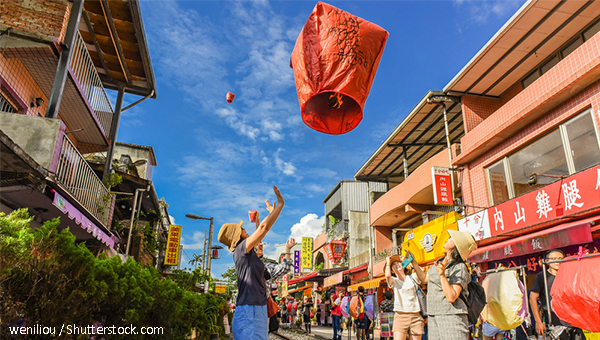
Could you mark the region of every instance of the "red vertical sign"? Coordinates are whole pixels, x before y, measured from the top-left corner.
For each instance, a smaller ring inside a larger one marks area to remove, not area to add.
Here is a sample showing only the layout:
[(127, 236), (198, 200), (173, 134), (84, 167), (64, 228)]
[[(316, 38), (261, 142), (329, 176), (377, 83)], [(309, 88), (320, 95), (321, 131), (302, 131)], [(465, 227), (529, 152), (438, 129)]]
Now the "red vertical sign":
[(437, 167), (431, 167), (432, 174), (432, 178), (434, 195), (434, 205), (453, 205), (453, 197), (451, 179), (451, 174), (449, 168)]

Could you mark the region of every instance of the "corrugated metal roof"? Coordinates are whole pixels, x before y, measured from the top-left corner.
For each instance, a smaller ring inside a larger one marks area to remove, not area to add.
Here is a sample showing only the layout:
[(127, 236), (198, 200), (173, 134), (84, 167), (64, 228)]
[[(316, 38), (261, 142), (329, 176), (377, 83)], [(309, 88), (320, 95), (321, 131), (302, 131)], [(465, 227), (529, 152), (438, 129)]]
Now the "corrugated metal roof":
[[(404, 151), (406, 151), (406, 158), (408, 165), (409, 174), (431, 157), (447, 147), (442, 105), (428, 103), (428, 99), (438, 95), (445, 95), (439, 91), (429, 91), (397, 127), (354, 175), (357, 180), (370, 181), (403, 182), (404, 178)], [(464, 134), (464, 128), (461, 107), (460, 103), (447, 104), (447, 115), (451, 144), (459, 143)]]

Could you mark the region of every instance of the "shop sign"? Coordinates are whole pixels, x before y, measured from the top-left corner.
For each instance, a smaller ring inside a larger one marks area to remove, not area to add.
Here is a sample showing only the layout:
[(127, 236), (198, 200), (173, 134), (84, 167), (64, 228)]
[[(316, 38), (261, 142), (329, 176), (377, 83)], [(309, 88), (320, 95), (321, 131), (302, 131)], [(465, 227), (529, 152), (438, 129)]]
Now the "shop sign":
[(434, 197), (434, 205), (452, 205), (453, 203), (452, 181), (451, 174), (450, 170), (447, 168), (435, 166), (431, 168)]
[[(540, 272), (542, 267), (541, 264), (541, 260), (544, 256), (546, 252), (536, 252), (525, 255), (509, 258), (505, 257), (496, 261), (492, 261), (488, 262), (488, 270), (495, 269), (501, 265), (506, 268), (516, 267), (523, 265), (527, 266), (526, 270), (527, 274), (534, 274)], [(593, 242), (582, 244), (583, 252), (589, 251), (589, 254), (598, 254), (600, 251), (600, 239)], [(579, 245), (574, 245), (561, 248), (560, 249), (564, 251), (567, 257), (576, 256), (579, 251)]]
[(562, 247), (572, 244), (580, 244), (588, 242), (592, 240), (589, 224), (583, 224), (578, 226), (574, 226), (567, 229), (558, 230), (554, 232), (547, 233), (543, 231), (534, 233), (514, 241), (508, 241), (498, 244), (498, 247), (489, 246), (490, 248), (475, 250), (469, 258), (470, 262), (479, 262), (490, 261), (519, 256)]
[(223, 294), (227, 292), (227, 286), (220, 285), (216, 285), (215, 288), (215, 293), (219, 294)]
[(343, 282), (343, 272), (340, 272), (338, 273), (325, 278), (324, 281), (324, 285), (322, 286), (327, 287), (332, 286)]
[(300, 277), (300, 271), (301, 273), (300, 266), (301, 268), (300, 257), (300, 251), (296, 250), (295, 252), (294, 250), (294, 278), (296, 278)]
[(488, 209), (488, 217), (491, 237), (552, 220), (561, 217), (581, 212), (600, 205), (600, 165), (563, 179)]
[(445, 251), (443, 246), (449, 236), (447, 230), (458, 230), (457, 220), (462, 216), (455, 212), (451, 212), (410, 231), (406, 234), (402, 245), (402, 249), (411, 251), (419, 264), (431, 262), (444, 255)]
[(332, 261), (336, 263), (340, 261), (343, 255), (347, 245), (345, 242), (338, 240), (333, 240), (328, 244), (324, 246), (325, 251), (330, 261)]
[(164, 265), (177, 265), (178, 262), (180, 241), (181, 235), (181, 231), (182, 227), (178, 225), (170, 225), (169, 230), (167, 245)]
[(287, 272), (284, 276), (283, 274), (282, 280), (281, 297), (286, 297), (288, 294), (288, 283)]
[(458, 225), (459, 231), (467, 231), (471, 233), (474, 237), (476, 241), (487, 238), (491, 236), (490, 230), (490, 226), (488, 216), (488, 209), (479, 212), (475, 214), (470, 215), (458, 221)]
[(309, 237), (303, 237), (302, 240), (302, 268), (308, 268), (308, 269), (312, 268), (312, 263), (313, 243), (313, 239)]

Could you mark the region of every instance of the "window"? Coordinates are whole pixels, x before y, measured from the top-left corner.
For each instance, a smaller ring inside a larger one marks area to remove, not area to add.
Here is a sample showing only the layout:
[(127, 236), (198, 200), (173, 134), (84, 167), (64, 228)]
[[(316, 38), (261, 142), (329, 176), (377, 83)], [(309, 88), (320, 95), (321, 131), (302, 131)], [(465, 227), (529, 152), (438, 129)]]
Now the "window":
[(8, 100), (1, 92), (0, 95), (0, 112), (17, 113), (18, 113), (18, 111), (15, 106), (12, 105)]
[(492, 200), (493, 204), (498, 204), (505, 201), (509, 199), (509, 196), (507, 182), (505, 174), (505, 161), (506, 160), (502, 159), (487, 169), (488, 183), (490, 190)]
[(532, 84), (532, 83), (540, 77), (540, 73), (539, 70), (536, 69), (533, 73), (523, 80), (523, 88), (525, 88)]
[[(490, 196), (492, 204), (498, 204), (507, 200), (526, 193), (558, 180), (561, 176), (565, 177), (600, 164), (600, 142), (598, 138), (598, 130), (589, 109), (561, 125), (554, 131), (522, 149), (502, 159), (486, 168), (486, 174)], [(543, 175), (557, 176), (553, 177), (538, 176), (537, 185), (529, 185), (528, 180), (533, 173)]]
[(583, 39), (580, 37), (579, 37), (568, 46), (564, 49), (561, 52), (561, 54), (563, 59), (565, 58), (576, 49), (581, 45), (583, 44)]
[(557, 180), (559, 178), (538, 177), (538, 185), (530, 186), (528, 183), (529, 178), (533, 173), (558, 176), (568, 176), (569, 172), (560, 130), (555, 131), (509, 157), (509, 163), (514, 189), (514, 196), (518, 196), (548, 184)]
[(556, 55), (556, 56), (543, 65), (540, 70), (541, 70), (541, 74), (544, 74), (558, 63), (559, 61), (558, 55)]
[(600, 150), (598, 146), (598, 137), (594, 122), (589, 112), (585, 112), (564, 124), (571, 154), (573, 158), (574, 166), (576, 172), (581, 171), (596, 165), (600, 164)]
[(583, 33), (584, 39), (586, 41), (590, 39), (593, 36), (600, 31), (600, 20), (599, 20), (587, 30)]

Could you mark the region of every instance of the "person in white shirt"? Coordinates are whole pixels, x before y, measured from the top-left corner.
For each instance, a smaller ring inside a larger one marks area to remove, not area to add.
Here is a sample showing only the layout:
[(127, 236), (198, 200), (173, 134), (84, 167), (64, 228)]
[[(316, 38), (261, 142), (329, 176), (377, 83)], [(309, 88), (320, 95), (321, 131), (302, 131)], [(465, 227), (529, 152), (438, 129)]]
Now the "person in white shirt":
[[(420, 307), (417, 296), (416, 287), (420, 282), (416, 274), (410, 275), (413, 266), (409, 265), (404, 271), (401, 267), (401, 262), (395, 260), (392, 264), (388, 256), (385, 271), (385, 275), (388, 286), (394, 290), (394, 319), (393, 328), (394, 340), (420, 340), (424, 332), (424, 320), (420, 314)], [(393, 271), (396, 277), (391, 276)], [(401, 261), (405, 258), (400, 257)]]

